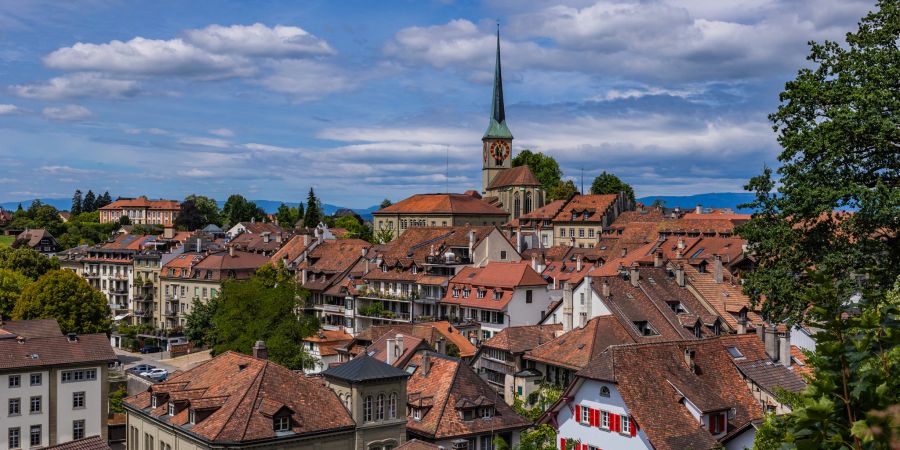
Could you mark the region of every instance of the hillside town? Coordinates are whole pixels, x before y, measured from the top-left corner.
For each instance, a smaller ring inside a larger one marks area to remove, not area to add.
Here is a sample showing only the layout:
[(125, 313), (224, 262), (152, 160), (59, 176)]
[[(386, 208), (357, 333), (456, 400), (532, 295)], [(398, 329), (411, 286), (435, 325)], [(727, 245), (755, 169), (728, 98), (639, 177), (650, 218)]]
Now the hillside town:
[[(108, 450), (293, 449), (421, 450), (888, 448), (899, 441), (897, 409), (866, 417), (859, 409), (853, 434), (859, 441), (835, 447), (798, 446), (811, 431), (787, 438), (774, 427), (810, 412), (800, 399), (840, 380), (821, 363), (837, 350), (816, 298), (831, 288), (805, 290), (801, 305), (778, 304), (783, 274), (841, 266), (828, 259), (782, 259), (778, 278), (769, 260), (784, 250), (813, 252), (838, 242), (846, 252), (877, 252), (866, 264), (848, 267), (857, 282), (876, 281), (885, 289), (851, 287), (853, 298), (839, 301), (837, 317), (867, 316), (873, 331), (855, 337), (881, 358), (883, 372), (843, 385), (848, 409), (853, 395), (870, 389), (897, 408), (897, 211), (859, 234), (840, 227), (867, 214), (864, 207), (818, 210), (809, 230), (794, 224), (795, 233), (827, 233), (830, 237), (797, 244), (769, 240), (760, 224), (773, 212), (759, 202), (754, 213), (713, 205), (670, 207), (636, 200), (632, 187), (607, 172), (590, 189), (549, 185), (539, 176), (551, 153), (530, 164), (516, 159), (516, 118), (506, 116), (499, 35), (496, 36), (491, 94), (483, 102), (491, 106), (481, 143), (481, 189), (449, 184), (446, 192), (423, 192), (384, 203), (369, 216), (345, 209), (327, 215), (312, 188), (306, 202), (267, 213), (239, 194), (220, 208), (214, 200), (194, 194), (184, 200), (156, 199), (149, 184), (142, 196), (115, 198), (78, 190), (68, 212), (39, 203), (0, 212), (0, 449)], [(865, 296), (887, 291), (885, 307), (865, 306)], [(896, 150), (887, 170), (897, 176)], [(816, 226), (833, 219), (837, 225), (821, 231)], [(897, 184), (889, 187), (896, 208)]]

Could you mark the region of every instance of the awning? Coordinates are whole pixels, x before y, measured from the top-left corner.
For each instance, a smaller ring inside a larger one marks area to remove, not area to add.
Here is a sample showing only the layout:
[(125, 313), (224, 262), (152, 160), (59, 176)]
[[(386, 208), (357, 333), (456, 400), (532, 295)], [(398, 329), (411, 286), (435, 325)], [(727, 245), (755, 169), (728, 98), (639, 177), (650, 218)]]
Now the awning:
[(129, 312), (129, 313), (122, 314), (120, 315), (116, 315), (113, 319), (113, 321), (117, 322), (132, 315), (133, 314)]

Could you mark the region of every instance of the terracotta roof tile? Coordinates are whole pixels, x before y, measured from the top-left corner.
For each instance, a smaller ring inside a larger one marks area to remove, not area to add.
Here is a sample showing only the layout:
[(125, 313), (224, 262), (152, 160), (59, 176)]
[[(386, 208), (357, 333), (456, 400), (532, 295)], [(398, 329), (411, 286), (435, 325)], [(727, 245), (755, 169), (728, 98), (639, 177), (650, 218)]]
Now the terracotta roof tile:
[(104, 333), (79, 335), (76, 341), (69, 341), (66, 336), (27, 338), (22, 339), (14, 338), (0, 338), (0, 369), (31, 368), (79, 364), (77, 365), (103, 364), (115, 361), (116, 357)]
[(84, 438), (75, 440), (52, 446), (44, 447), (45, 450), (109, 450), (110, 448), (106, 440), (99, 436), (91, 436)]
[(462, 194), (417, 194), (392, 205), (374, 212), (373, 215), (396, 214), (420, 214), (424, 213), (433, 214), (478, 215), (496, 215), (505, 218), (509, 216), (507, 212), (480, 199), (470, 195)]
[[(607, 210), (617, 199), (617, 195), (611, 194), (598, 195), (596, 194), (583, 195), (579, 194), (571, 198), (554, 218), (554, 222), (568, 222), (572, 221), (583, 222), (601, 222)], [(586, 211), (589, 214), (585, 215)]]
[(528, 166), (518, 166), (500, 171), (494, 178), (486, 190), (493, 190), (510, 186), (541, 186), (541, 184), (533, 174)]
[(576, 328), (536, 347), (525, 354), (525, 359), (542, 362), (546, 364), (577, 370), (584, 368), (588, 363), (611, 345), (630, 343), (636, 342), (634, 338), (615, 316), (598, 316), (588, 321), (584, 327)]
[(35, 319), (33, 320), (24, 320), (4, 321), (0, 322), (0, 335), (4, 331), (14, 335), (21, 336), (28, 338), (51, 337), (62, 336), (62, 332), (56, 319)]
[(150, 200), (146, 197), (142, 196), (141, 197), (130, 199), (119, 199), (99, 209), (102, 210), (114, 210), (124, 208), (147, 208), (155, 210), (180, 210), (180, 205), (178, 201), (174, 200)]
[[(512, 300), (514, 290), (519, 287), (542, 286), (547, 286), (548, 282), (532, 269), (529, 262), (522, 261), (518, 262), (491, 262), (483, 267), (464, 267), (450, 280), (448, 289), (442, 302), (451, 304), (488, 309), (501, 310)], [(460, 294), (454, 297), (454, 288), (461, 291), (470, 290), (469, 295)], [(485, 291), (484, 298), (478, 298), (477, 291)]]
[(487, 347), (505, 350), (514, 354), (519, 354), (531, 350), (540, 345), (555, 339), (556, 333), (562, 330), (562, 324), (551, 324), (549, 325), (539, 325), (513, 326), (505, 328), (486, 341), (482, 342), (482, 347)]

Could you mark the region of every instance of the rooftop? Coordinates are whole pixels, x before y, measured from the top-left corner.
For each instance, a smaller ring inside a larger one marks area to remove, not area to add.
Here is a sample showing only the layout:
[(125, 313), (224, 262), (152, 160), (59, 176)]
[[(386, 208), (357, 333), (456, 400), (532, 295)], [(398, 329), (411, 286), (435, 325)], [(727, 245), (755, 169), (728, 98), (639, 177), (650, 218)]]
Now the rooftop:
[(426, 214), (481, 215), (493, 215), (500, 216), (504, 219), (508, 216), (507, 212), (482, 200), (471, 195), (452, 193), (443, 194), (437, 193), (433, 194), (417, 194), (374, 212), (373, 215), (402, 214)]
[(332, 367), (322, 372), (323, 377), (353, 382), (362, 382), (395, 378), (404, 378), (410, 376), (407, 372), (385, 363), (364, 353), (349, 361), (334, 367)]

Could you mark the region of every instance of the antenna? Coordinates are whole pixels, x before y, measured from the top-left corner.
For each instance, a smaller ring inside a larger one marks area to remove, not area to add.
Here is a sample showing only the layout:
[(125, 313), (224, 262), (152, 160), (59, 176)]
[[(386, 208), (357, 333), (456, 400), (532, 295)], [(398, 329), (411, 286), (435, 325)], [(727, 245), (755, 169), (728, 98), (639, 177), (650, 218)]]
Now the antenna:
[(445, 146), (445, 156), (446, 160), (445, 169), (445, 193), (449, 194), (449, 146)]

